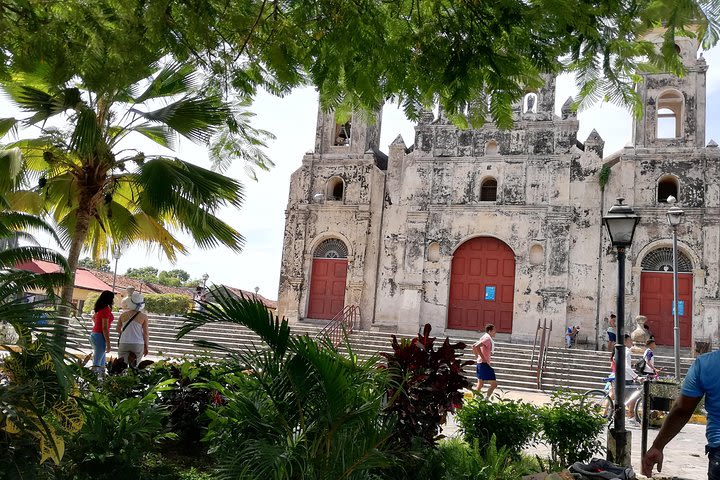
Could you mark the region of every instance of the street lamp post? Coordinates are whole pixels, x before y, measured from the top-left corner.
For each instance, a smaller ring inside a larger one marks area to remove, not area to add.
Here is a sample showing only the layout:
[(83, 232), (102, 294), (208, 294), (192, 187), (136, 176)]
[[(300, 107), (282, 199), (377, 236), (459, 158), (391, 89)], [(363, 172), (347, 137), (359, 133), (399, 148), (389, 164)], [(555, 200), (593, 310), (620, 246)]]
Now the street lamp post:
[(115, 293), (116, 281), (117, 273), (118, 261), (121, 255), (121, 250), (119, 245), (115, 244), (112, 247), (112, 257), (115, 261), (115, 264), (113, 277), (112, 292)]
[(667, 202), (673, 204), (671, 208), (667, 211), (667, 219), (672, 228), (672, 246), (673, 268), (673, 308), (674, 334), (674, 344), (675, 376), (678, 381), (680, 378), (680, 336), (678, 304), (678, 279), (677, 256), (677, 227), (684, 221), (684, 211), (675, 205), (676, 199), (672, 196), (667, 198)]
[(209, 277), (210, 276), (206, 273), (204, 273), (201, 278), (202, 278), (203, 282), (203, 291), (207, 290), (206, 289), (206, 284)]
[(625, 377), (626, 363), (624, 339), (625, 304), (625, 251), (632, 243), (635, 230), (640, 218), (630, 206), (623, 204), (624, 198), (618, 198), (617, 203), (610, 208), (607, 214), (602, 218), (609, 234), (611, 243), (617, 250), (618, 273), (617, 312), (617, 339), (615, 357), (616, 370), (615, 377), (615, 396), (614, 427), (609, 431), (609, 436), (614, 442), (614, 450), (608, 446), (609, 459), (620, 464), (629, 465), (630, 458), (629, 441), (630, 433), (625, 430)]

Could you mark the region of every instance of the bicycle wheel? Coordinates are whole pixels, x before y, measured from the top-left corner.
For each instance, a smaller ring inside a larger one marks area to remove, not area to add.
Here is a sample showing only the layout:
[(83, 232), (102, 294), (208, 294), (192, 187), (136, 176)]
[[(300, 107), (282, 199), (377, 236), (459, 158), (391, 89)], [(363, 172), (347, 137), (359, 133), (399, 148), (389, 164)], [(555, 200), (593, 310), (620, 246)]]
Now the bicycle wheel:
[(614, 407), (613, 400), (610, 398), (609, 393), (601, 389), (594, 389), (585, 392), (583, 396), (584, 398), (583, 403), (598, 411), (604, 418), (611, 419), (613, 415)]
[(637, 422), (641, 424), (642, 424), (643, 412), (644, 414), (643, 407), (643, 400), (642, 396), (640, 396), (634, 407), (634, 417)]

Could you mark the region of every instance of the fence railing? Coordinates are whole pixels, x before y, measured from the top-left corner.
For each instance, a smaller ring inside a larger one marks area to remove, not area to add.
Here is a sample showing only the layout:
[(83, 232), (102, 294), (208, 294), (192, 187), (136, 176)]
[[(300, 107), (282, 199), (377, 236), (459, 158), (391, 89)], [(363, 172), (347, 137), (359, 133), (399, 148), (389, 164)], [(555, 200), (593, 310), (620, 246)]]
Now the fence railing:
[[(536, 373), (536, 384), (538, 389), (542, 389), (542, 378), (546, 360), (548, 346), (552, 330), (552, 319), (548, 326), (546, 318), (544, 319), (541, 326), (539, 318), (538, 321), (531, 359), (531, 368), (534, 368)], [(538, 346), (538, 339), (539, 341), (539, 348), (536, 359), (536, 349)]]
[(344, 332), (348, 334), (352, 333), (354, 326), (359, 323), (360, 315), (359, 305), (350, 305), (345, 307), (332, 318), (315, 337), (319, 339), (326, 337), (331, 341), (334, 346), (339, 345), (343, 339)]

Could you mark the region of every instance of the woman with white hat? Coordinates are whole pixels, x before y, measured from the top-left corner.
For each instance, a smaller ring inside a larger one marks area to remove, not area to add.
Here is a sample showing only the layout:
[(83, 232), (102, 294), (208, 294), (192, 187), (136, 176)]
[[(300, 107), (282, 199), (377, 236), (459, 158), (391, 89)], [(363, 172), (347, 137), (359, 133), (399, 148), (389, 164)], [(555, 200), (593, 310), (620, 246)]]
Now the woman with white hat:
[(134, 292), (128, 297), (127, 308), (120, 316), (117, 326), (117, 330), (120, 335), (118, 343), (118, 356), (122, 358), (129, 365), (135, 366), (143, 356), (148, 354), (149, 341), (148, 322), (148, 317), (143, 311), (145, 303), (143, 295), (137, 292)]

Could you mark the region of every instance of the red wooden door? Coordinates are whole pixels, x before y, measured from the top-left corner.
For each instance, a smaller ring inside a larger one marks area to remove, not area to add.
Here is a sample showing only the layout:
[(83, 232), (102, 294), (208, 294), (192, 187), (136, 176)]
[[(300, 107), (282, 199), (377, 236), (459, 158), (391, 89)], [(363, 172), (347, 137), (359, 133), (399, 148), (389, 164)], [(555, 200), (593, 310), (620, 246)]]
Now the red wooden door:
[(346, 287), (347, 267), (348, 263), (347, 259), (337, 259), (317, 258), (313, 260), (308, 310), (307, 317), (315, 319), (331, 319), (343, 309)]
[(452, 259), (448, 315), (448, 328), (455, 329), (483, 331), (486, 324), (494, 324), (499, 333), (512, 333), (512, 323), (515, 273), (515, 260), (513, 251), (502, 241), (489, 237), (479, 237), (466, 242), (457, 249)]
[[(674, 345), (674, 322), (672, 309), (673, 297), (673, 272), (641, 272), (641, 283), (640, 314), (646, 316), (649, 327), (658, 345)], [(691, 344), (692, 302), (692, 290), (693, 278), (691, 273), (678, 273), (678, 299), (679, 303), (678, 314), (680, 326), (680, 345), (688, 348)]]

